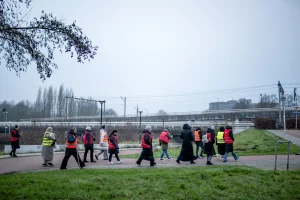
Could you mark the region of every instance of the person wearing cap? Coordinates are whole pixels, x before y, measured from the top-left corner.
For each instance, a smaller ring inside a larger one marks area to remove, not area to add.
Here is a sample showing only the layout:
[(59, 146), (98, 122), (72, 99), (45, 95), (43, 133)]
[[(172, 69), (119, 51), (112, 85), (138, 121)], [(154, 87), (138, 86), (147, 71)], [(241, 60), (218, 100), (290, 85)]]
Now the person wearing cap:
[(183, 130), (181, 133), (180, 137), (183, 141), (182, 143), (182, 147), (179, 155), (176, 161), (179, 165), (180, 163), (180, 161), (190, 161), (190, 164), (195, 164), (194, 160), (197, 159), (195, 155), (194, 157), (193, 147), (193, 143), (194, 139), (193, 134), (191, 130), (191, 128), (188, 124), (184, 124), (183, 126)]
[(83, 162), (88, 162), (86, 158), (87, 158), (87, 154), (89, 150), (90, 152), (90, 161), (92, 162), (96, 162), (93, 158), (94, 146), (93, 142), (95, 141), (95, 137), (94, 139), (92, 132), (91, 131), (91, 127), (89, 126), (87, 126), (83, 138), (85, 150), (84, 154), (84, 158)]
[(109, 136), (109, 143), (108, 147), (109, 151), (109, 163), (107, 164), (111, 165), (115, 163), (112, 162), (112, 155), (116, 155), (115, 156), (119, 164), (123, 163), (122, 159), (121, 161), (118, 155), (119, 153), (119, 148), (117, 135), (118, 131), (117, 130), (113, 130), (111, 134)]
[(66, 144), (65, 155), (62, 162), (60, 169), (65, 170), (69, 159), (73, 154), (73, 156), (80, 167), (81, 168), (85, 167), (85, 165), (83, 161), (81, 160), (77, 150), (78, 143), (77, 134), (77, 130), (76, 128), (72, 128), (69, 132), (67, 137), (66, 140)]
[(214, 165), (211, 162), (211, 160), (213, 156), (214, 148), (213, 148), (215, 141), (215, 137), (214, 126), (212, 126), (208, 128), (206, 132), (206, 136), (208, 140), (208, 141), (209, 142), (205, 143), (204, 148), (204, 153), (207, 154), (207, 165)]
[(225, 129), (224, 134), (225, 149), (225, 153), (223, 162), (228, 162), (227, 157), (228, 157), (228, 153), (231, 152), (234, 159), (236, 162), (239, 158), (239, 156), (237, 156), (237, 155), (234, 151), (233, 146), (234, 140), (232, 128), (230, 125), (231, 124), (228, 124)]
[(11, 132), (10, 135), (10, 139), (12, 150), (9, 154), (11, 157), (19, 157), (16, 154), (16, 149), (20, 148), (19, 142), (19, 138), (23, 135), (21, 134), (19, 134), (19, 126), (17, 125), (16, 124), (14, 128)]
[[(194, 139), (196, 146), (196, 157), (199, 158), (203, 158), (203, 148), (202, 135), (202, 131), (200, 127), (197, 127), (195, 131), (194, 132)], [(201, 149), (200, 155), (198, 154), (199, 150), (200, 147)]]
[(142, 138), (141, 145), (143, 149), (139, 158), (136, 163), (139, 167), (140, 166), (143, 159), (145, 160), (149, 160), (150, 161), (150, 165), (151, 167), (155, 167), (156, 165), (155, 160), (153, 155), (152, 140), (152, 134), (151, 136), (152, 127), (150, 126), (146, 126), (145, 130), (143, 132)]
[(42, 157), (44, 161), (45, 162), (41, 165), (45, 166), (50, 165), (48, 166), (53, 166), (52, 162), (54, 154), (55, 142), (56, 142), (55, 135), (53, 132), (53, 128), (52, 127), (48, 127), (46, 130), (46, 132), (44, 133), (42, 145)]
[(95, 156), (98, 161), (99, 156), (103, 153), (103, 157), (104, 159), (102, 160), (108, 160), (108, 135), (106, 130), (105, 125), (103, 125), (100, 130), (100, 151), (99, 153), (95, 155)]
[(165, 153), (169, 161), (172, 157), (168, 155), (168, 144), (170, 139), (174, 137), (170, 134), (170, 133), (168, 129), (164, 129), (162, 133), (160, 135), (159, 140), (161, 144), (162, 153), (160, 157), (160, 160), (164, 160), (164, 155)]

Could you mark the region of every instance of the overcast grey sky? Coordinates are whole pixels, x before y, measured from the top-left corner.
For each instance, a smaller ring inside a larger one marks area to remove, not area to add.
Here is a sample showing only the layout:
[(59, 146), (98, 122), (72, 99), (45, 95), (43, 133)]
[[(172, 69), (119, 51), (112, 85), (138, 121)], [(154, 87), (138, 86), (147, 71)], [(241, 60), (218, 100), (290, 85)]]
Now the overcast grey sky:
[[(230, 0), (226, 1), (178, 0), (153, 0), (149, 1), (139, 0), (116, 0), (112, 1), (94, 0), (35, 0), (29, 17), (38, 16), (43, 9), (47, 12), (51, 12), (56, 16), (65, 18), (68, 23), (76, 20), (78, 26), (82, 27), (84, 32), (99, 48), (95, 59), (82, 65), (78, 63), (67, 54), (56, 53), (55, 58), (59, 68), (53, 72), (51, 78), (43, 82), (39, 79), (35, 66), (29, 67), (27, 73), (23, 73), (18, 77), (3, 66), (0, 67), (0, 101), (7, 100), (26, 100), (35, 101), (38, 88), (52, 85), (58, 88), (62, 83), (67, 87), (72, 87), (76, 96), (91, 97), (100, 100), (107, 100), (107, 108), (114, 108), (121, 116), (123, 112), (123, 102), (120, 96), (127, 97), (127, 113), (135, 113), (134, 107), (138, 104), (140, 108), (146, 112), (154, 113), (161, 109), (171, 112), (200, 111), (208, 109), (208, 103), (212, 101), (225, 101), (242, 97), (252, 98), (255, 103), (259, 100), (259, 93), (278, 94), (276, 85), (279, 79), (283, 84), (286, 93), (291, 93), (294, 86), (300, 86), (299, 74), (300, 52), (300, 0)], [(231, 89), (271, 85), (275, 86), (237, 90)]]

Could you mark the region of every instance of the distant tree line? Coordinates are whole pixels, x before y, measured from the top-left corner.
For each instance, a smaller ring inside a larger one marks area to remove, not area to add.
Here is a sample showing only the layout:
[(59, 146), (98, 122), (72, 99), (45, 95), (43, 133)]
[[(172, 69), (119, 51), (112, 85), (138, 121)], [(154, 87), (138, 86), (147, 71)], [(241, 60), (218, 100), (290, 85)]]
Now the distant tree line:
[[(253, 104), (248, 101), (244, 98), (239, 99), (237, 103), (234, 108), (235, 109), (241, 109), (260, 108), (271, 108), (278, 107), (279, 100), (277, 95), (273, 94), (269, 95), (265, 94), (263, 95), (262, 95), (260, 100), (257, 104)], [(285, 97), (286, 97), (285, 104), (286, 107), (293, 107), (297, 105), (299, 106), (300, 104), (300, 96), (298, 95), (290, 94), (286, 94)]]
[[(5, 108), (8, 111), (7, 118), (8, 121), (20, 121), (20, 119), (35, 118), (63, 117), (68, 116), (68, 117), (79, 116), (92, 116), (100, 114), (100, 107), (97, 102), (82, 100), (77, 100), (65, 97), (75, 97), (74, 92), (72, 88), (65, 88), (62, 84), (58, 89), (51, 87), (39, 88), (37, 94), (36, 101), (33, 103), (27, 100), (23, 100), (16, 103), (13, 101), (10, 102), (6, 101), (0, 102), (0, 107), (1, 109)], [(110, 109), (103, 110), (103, 114), (117, 116), (117, 114), (114, 109), (110, 108)], [(0, 121), (4, 121), (4, 115), (3, 118), (0, 117)], [(85, 99), (93, 100), (91, 97)]]

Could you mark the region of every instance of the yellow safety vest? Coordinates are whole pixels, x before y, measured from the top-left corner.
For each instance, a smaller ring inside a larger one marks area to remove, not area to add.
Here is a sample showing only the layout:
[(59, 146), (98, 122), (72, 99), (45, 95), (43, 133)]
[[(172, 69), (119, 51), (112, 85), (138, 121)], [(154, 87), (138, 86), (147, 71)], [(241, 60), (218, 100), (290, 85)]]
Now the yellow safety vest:
[(51, 145), (53, 141), (45, 137), (47, 133), (49, 133), (51, 138), (52, 136), (53, 138), (53, 134), (49, 132), (45, 132), (43, 139), (42, 146), (51, 146)]
[(218, 132), (217, 137), (217, 142), (218, 144), (222, 144), (225, 143), (224, 138), (223, 139), (224, 132)]

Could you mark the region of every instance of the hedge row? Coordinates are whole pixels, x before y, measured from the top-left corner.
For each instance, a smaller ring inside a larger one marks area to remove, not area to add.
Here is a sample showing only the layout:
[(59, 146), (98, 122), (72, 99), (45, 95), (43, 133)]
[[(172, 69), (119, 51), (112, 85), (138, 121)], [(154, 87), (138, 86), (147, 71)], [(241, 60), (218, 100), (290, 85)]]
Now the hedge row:
[(275, 129), (276, 123), (276, 121), (270, 118), (260, 117), (256, 117), (253, 121), (253, 122), (255, 126), (255, 128), (260, 129)]
[[(23, 145), (37, 145), (42, 144), (42, 142), (43, 136), (47, 127), (36, 126), (33, 126), (29, 127), (20, 127), (20, 133), (22, 133), (23, 134), (20, 140), (20, 144)], [(108, 131), (109, 134), (114, 129), (118, 130), (118, 139), (120, 143), (125, 142), (135, 142), (139, 140), (139, 133), (141, 132), (139, 128), (133, 127), (108, 127), (107, 131)], [(59, 144), (64, 144), (65, 142), (66, 134), (69, 130), (64, 127), (53, 127), (53, 132), (55, 133), (58, 145)], [(0, 143), (9, 143), (9, 134), (0, 134)], [(99, 138), (100, 136), (99, 131), (100, 131), (99, 127), (97, 128), (92, 128), (92, 131), (96, 138), (96, 143), (99, 143)], [(153, 128), (153, 138), (158, 138), (161, 132), (162, 132), (162, 128)], [(178, 128), (179, 129), (172, 130), (172, 134), (178, 135), (183, 130)], [(85, 129), (83, 128), (77, 128), (79, 134), (83, 134), (83, 133)]]

